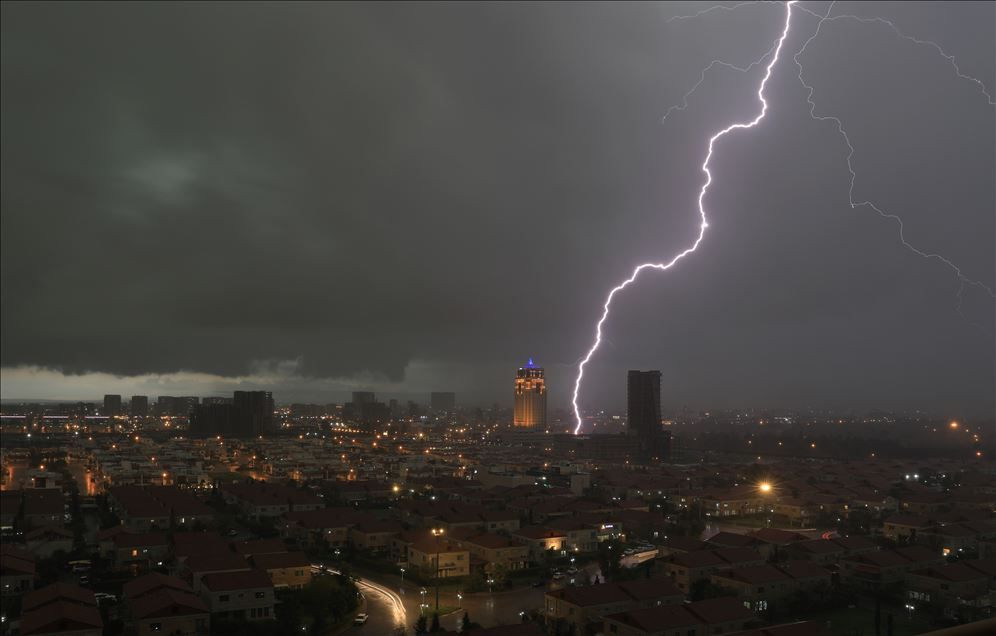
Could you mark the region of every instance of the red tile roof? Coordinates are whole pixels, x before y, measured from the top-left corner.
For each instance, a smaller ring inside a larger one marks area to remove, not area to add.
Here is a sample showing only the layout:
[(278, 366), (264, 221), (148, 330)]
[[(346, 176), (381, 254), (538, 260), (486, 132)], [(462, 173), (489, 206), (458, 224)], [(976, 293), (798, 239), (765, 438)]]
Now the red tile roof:
[(669, 579), (642, 579), (644, 580), (631, 581), (618, 583), (619, 587), (632, 598), (638, 601), (658, 599), (669, 597), (675, 597), (684, 598), (684, 593)]
[(139, 534), (125, 533), (120, 533), (113, 536), (112, 540), (116, 548), (124, 549), (142, 547), (164, 547), (168, 546), (168, 541), (166, 533), (143, 533)]
[(34, 610), (24, 612), (21, 617), (20, 632), (25, 636), (58, 632), (66, 632), (89, 629), (101, 629), (103, 625), (98, 609), (94, 606), (77, 604), (72, 602), (59, 600)]
[(251, 555), (281, 553), (287, 552), (286, 546), (282, 540), (278, 539), (261, 539), (259, 540), (235, 542), (230, 545), (236, 553), (244, 555)]
[(780, 545), (788, 545), (788, 544), (807, 540), (806, 536), (795, 532), (772, 528), (763, 528), (750, 533), (750, 535), (765, 542)]
[(557, 538), (566, 539), (566, 533), (558, 530), (553, 530), (548, 528), (536, 526), (521, 528), (514, 531), (514, 535), (533, 540)]
[(189, 556), (184, 564), (186, 569), (193, 573), (220, 572), (220, 571), (241, 570), (249, 569), (246, 559), (242, 556), (229, 551), (212, 554), (198, 554)]
[(94, 594), (91, 590), (75, 585), (64, 583), (55, 583), (29, 593), (25, 594), (22, 600), (22, 611), (27, 611), (43, 607), (53, 602), (62, 601), (70, 602), (82, 605), (96, 606), (97, 604)]
[(782, 571), (795, 579), (806, 579), (826, 577), (829, 581), (830, 573), (825, 569), (820, 567), (809, 561), (797, 560), (784, 562), (776, 566)]
[(741, 601), (735, 597), (721, 597), (693, 602), (683, 606), (701, 619), (704, 624), (711, 625), (743, 620), (747, 621), (754, 618), (753, 612), (743, 605)]
[(256, 568), (267, 570), (293, 568), (310, 568), (310, 561), (303, 552), (286, 552), (282, 553), (256, 554), (251, 557), (251, 561)]
[(826, 628), (825, 624), (817, 621), (801, 621), (798, 622), (753, 629), (731, 634), (728, 636), (833, 636), (833, 633)]
[(153, 572), (124, 583), (122, 590), (124, 596), (128, 598), (134, 599), (163, 588), (189, 592), (193, 591), (185, 581), (176, 577), (163, 574), (157, 572)]
[(606, 619), (627, 625), (648, 633), (654, 633), (672, 630), (683, 630), (703, 624), (701, 619), (681, 605), (664, 605), (656, 607), (634, 610), (608, 615)]
[(272, 588), (272, 584), (267, 573), (261, 570), (246, 570), (241, 572), (214, 573), (205, 575), (202, 581), (205, 587), (213, 592), (266, 588)]
[(137, 619), (183, 616), (210, 613), (204, 601), (192, 593), (169, 588), (161, 588), (128, 602), (133, 617)]
[(581, 587), (569, 587), (547, 592), (547, 596), (559, 598), (568, 603), (581, 607), (588, 607), (614, 603), (627, 602), (633, 599), (615, 584), (600, 584)]
[(790, 579), (789, 575), (770, 565), (756, 566), (737, 568), (724, 573), (720, 576), (750, 584), (759, 584), (780, 581), (785, 581)]
[(718, 546), (731, 547), (751, 547), (759, 544), (760, 541), (748, 535), (742, 535), (723, 531), (709, 538), (707, 542)]

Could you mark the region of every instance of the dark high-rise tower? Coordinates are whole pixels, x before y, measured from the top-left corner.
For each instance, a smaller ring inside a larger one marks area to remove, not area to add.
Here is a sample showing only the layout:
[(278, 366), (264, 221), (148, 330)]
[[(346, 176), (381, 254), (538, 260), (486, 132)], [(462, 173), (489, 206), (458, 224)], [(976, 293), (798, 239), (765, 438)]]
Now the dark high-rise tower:
[(274, 431), (274, 404), (271, 391), (235, 391), (233, 397), (233, 405), (235, 409), (237, 418), (240, 422), (242, 428), (253, 435), (259, 435)]
[(641, 455), (646, 459), (663, 459), (668, 455), (670, 435), (662, 429), (660, 396), (661, 380), (661, 372), (657, 370), (646, 371), (630, 370), (628, 374), (627, 393), (627, 430), (629, 434), (638, 436), (641, 442)]
[(374, 392), (362, 391), (354, 391), (352, 394), (352, 404), (363, 404), (372, 403), (376, 401)]
[(148, 405), (149, 407), (148, 396), (140, 395), (135, 395), (131, 397), (130, 406), (130, 413), (132, 417), (147, 417), (149, 413)]
[(455, 392), (430, 392), (430, 407), (432, 411), (439, 412), (452, 412), (455, 408)]
[(275, 430), (275, 423), (273, 415), (274, 407), (272, 393), (265, 391), (235, 391), (231, 401), (227, 402), (212, 400), (196, 405), (191, 413), (190, 430), (192, 437), (222, 436), (240, 438), (255, 437)]
[(515, 392), (513, 426), (519, 428), (546, 430), (546, 404), (547, 400), (544, 369), (534, 365), (531, 357), (526, 366), (518, 369), (515, 384)]
[(104, 415), (111, 416), (122, 415), (122, 402), (121, 395), (116, 395), (108, 394), (104, 396), (103, 404), (104, 406), (103, 411)]

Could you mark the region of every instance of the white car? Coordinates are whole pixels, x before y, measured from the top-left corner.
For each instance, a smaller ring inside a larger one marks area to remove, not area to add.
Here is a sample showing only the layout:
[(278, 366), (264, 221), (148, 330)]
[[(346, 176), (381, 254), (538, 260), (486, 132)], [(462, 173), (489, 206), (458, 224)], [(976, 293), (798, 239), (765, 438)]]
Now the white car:
[(354, 625), (361, 625), (365, 624), (368, 620), (369, 616), (365, 613), (360, 613), (355, 616), (354, 621)]

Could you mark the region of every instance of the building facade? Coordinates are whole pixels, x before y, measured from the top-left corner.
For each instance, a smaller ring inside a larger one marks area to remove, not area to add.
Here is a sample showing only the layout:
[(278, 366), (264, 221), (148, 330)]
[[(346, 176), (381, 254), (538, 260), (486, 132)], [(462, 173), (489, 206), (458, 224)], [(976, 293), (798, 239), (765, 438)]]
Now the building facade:
[(109, 416), (116, 416), (122, 414), (122, 402), (121, 395), (113, 394), (104, 395), (103, 404), (103, 414)]
[(147, 417), (149, 414), (149, 405), (148, 396), (140, 395), (135, 395), (131, 397), (130, 406), (130, 413), (132, 417)]
[(526, 366), (518, 369), (516, 377), (514, 393), (514, 410), (513, 423), (514, 427), (541, 430), (546, 430), (547, 395), (544, 369), (534, 365), (531, 357)]
[(657, 370), (644, 371), (629, 370), (627, 381), (627, 432), (640, 440), (640, 457), (645, 460), (661, 460), (668, 456), (670, 448), (670, 434), (662, 429), (662, 423), (660, 397), (661, 372)]
[(433, 412), (452, 412), (455, 408), (455, 392), (430, 392), (430, 407)]

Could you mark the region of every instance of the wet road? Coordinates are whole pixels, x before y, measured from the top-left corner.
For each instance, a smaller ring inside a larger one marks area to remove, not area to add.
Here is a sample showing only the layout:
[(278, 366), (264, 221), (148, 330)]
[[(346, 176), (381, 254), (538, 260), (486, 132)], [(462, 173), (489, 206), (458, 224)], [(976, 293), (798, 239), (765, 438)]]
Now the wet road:
[[(440, 606), (461, 607), (460, 611), (441, 617), (440, 622), (443, 629), (457, 629), (460, 625), (465, 610), (471, 620), (485, 627), (518, 623), (521, 619), (520, 612), (543, 608), (545, 588), (526, 587), (502, 592), (465, 594), (459, 599), (456, 592), (440, 591)], [(413, 625), (419, 614), (419, 607), (422, 602), (421, 587), (407, 585), (400, 590), (410, 621)], [(435, 589), (427, 586), (424, 598), (427, 605), (427, 616), (431, 616), (435, 603)]]
[[(435, 602), (435, 589), (431, 587), (422, 588), (408, 582), (378, 582), (362, 576), (357, 583), (366, 600), (365, 612), (370, 616), (366, 625), (350, 627), (345, 633), (352, 634), (364, 633), (382, 635), (391, 635), (401, 626), (410, 632), (418, 617), (423, 603), (427, 604), (426, 615), (431, 617)], [(503, 592), (466, 594), (457, 597), (457, 591), (440, 591), (440, 606), (457, 607), (462, 609), (440, 618), (442, 629), (457, 630), (461, 624), (464, 611), (468, 613), (471, 620), (486, 627), (517, 623), (521, 620), (520, 612), (542, 608), (546, 589), (527, 587)]]
[[(358, 633), (363, 632), (379, 635), (390, 635), (400, 627), (410, 627), (403, 599), (396, 592), (385, 586), (365, 578), (360, 577), (356, 579), (356, 584), (365, 599), (365, 607), (363, 611), (369, 615), (369, 619), (366, 624), (354, 626), (347, 629), (342, 633)], [(316, 572), (321, 571), (320, 566), (313, 564), (312, 569)], [(414, 614), (410, 622), (414, 625)]]
[[(365, 625), (351, 627), (343, 633), (349, 634), (358, 633), (366, 633), (379, 636), (388, 636), (392, 634), (399, 628), (409, 629), (405, 608), (400, 597), (393, 591), (371, 581), (362, 578), (356, 582), (366, 601), (365, 612), (369, 615), (369, 619)], [(414, 625), (414, 615), (410, 622)]]

